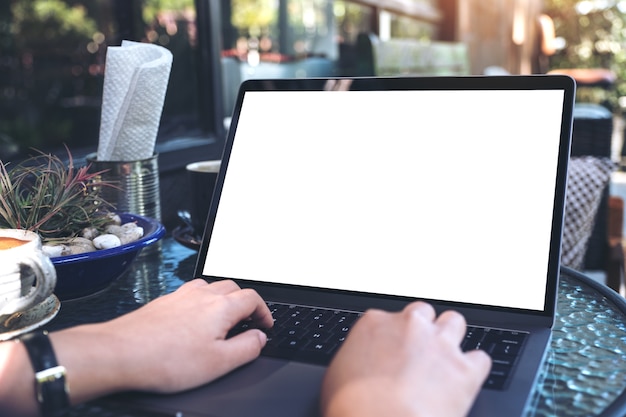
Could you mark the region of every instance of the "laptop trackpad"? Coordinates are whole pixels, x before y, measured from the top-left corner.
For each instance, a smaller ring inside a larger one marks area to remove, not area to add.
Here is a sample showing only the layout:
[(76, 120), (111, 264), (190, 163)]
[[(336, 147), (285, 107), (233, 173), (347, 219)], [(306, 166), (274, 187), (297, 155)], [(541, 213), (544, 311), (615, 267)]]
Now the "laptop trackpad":
[(129, 403), (130, 408), (144, 408), (153, 410), (172, 411), (174, 416), (177, 411), (182, 411), (184, 416), (194, 416), (227, 417), (265, 415), (299, 417), (303, 416), (310, 417), (319, 415), (319, 391), (326, 368), (325, 367), (270, 358), (261, 357), (256, 360), (212, 383), (193, 390), (173, 395), (127, 394), (116, 396), (116, 400)]

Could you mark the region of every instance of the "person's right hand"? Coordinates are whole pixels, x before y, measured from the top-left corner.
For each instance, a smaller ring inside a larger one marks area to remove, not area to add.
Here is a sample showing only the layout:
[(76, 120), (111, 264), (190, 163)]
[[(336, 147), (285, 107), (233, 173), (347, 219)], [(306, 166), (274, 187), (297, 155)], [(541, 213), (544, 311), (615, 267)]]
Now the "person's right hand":
[(459, 347), (466, 330), (466, 322), (460, 314), (449, 310), (437, 317), (433, 308), (428, 303), (416, 302), (409, 305), (401, 312), (391, 313), (375, 310), (368, 311), (356, 324), (329, 367), (322, 388), (321, 406), (323, 415), (327, 417), (370, 416), (422, 416), (455, 417), (467, 415), (489, 371), (492, 362), (486, 353), (478, 350), (463, 353)]

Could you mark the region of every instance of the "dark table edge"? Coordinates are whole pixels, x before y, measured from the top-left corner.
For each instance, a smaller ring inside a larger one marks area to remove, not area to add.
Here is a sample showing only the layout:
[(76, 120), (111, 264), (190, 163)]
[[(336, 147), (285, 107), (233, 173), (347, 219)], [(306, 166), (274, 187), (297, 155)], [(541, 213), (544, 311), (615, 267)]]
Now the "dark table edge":
[[(609, 287), (596, 281), (581, 273), (565, 266), (561, 266), (561, 272), (574, 279), (574, 281), (578, 281), (592, 288), (602, 295), (610, 302), (621, 312), (626, 316), (626, 299)], [(624, 391), (599, 415), (602, 417), (622, 417), (626, 415), (626, 391)]]

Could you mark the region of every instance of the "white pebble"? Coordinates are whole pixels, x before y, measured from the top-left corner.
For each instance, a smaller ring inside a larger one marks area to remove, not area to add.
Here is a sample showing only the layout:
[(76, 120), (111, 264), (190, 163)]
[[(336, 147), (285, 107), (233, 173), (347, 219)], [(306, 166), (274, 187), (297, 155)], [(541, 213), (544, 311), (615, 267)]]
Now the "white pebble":
[(92, 241), (93, 240), (88, 238), (82, 237), (75, 237), (66, 242), (71, 245), (91, 246), (93, 246)]
[(87, 227), (82, 230), (81, 235), (84, 238), (92, 240), (99, 235), (99, 231), (94, 227)]
[(64, 251), (63, 255), (72, 255), (90, 252), (92, 252), (96, 250), (93, 246), (91, 248), (79, 245), (70, 245), (69, 247), (68, 245), (68, 250), (66, 254)]
[(112, 234), (104, 234), (95, 238), (93, 241), (94, 246), (98, 249), (107, 249), (116, 247), (121, 245), (120, 238)]
[(122, 244), (125, 244), (130, 243), (136, 241), (142, 237), (143, 235), (143, 228), (141, 227), (136, 226), (132, 228), (129, 228), (122, 233), (119, 237)]
[(49, 257), (50, 258), (61, 256), (63, 255), (64, 250), (68, 249), (63, 245), (43, 245), (42, 248), (43, 253)]
[(123, 230), (121, 226), (119, 225), (109, 225), (105, 227), (105, 232), (109, 234), (112, 234), (119, 237), (123, 234)]
[(132, 222), (128, 222), (120, 226), (122, 230), (127, 231), (127, 230), (131, 230), (138, 227), (136, 223)]
[(120, 216), (114, 213), (108, 213), (107, 215), (109, 218), (111, 223), (117, 225), (121, 225), (122, 223)]
[(69, 246), (69, 254), (77, 254), (95, 251), (96, 249), (94, 245), (92, 240), (82, 237), (77, 237), (72, 239), (68, 242)]

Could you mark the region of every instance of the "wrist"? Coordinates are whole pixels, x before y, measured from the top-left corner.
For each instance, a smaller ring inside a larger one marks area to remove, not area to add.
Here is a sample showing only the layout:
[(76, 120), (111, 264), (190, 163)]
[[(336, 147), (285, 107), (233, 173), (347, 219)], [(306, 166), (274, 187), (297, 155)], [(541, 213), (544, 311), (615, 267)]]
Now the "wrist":
[[(28, 415), (32, 416), (37, 414), (37, 404), (35, 398), (35, 388), (33, 382), (33, 374), (29, 372), (30, 366), (28, 355), (24, 346), (17, 340), (0, 343), (0, 416), (17, 416)], [(11, 381), (11, 383), (4, 383), (1, 381)]]
[(124, 373), (125, 369), (122, 358), (124, 354), (124, 345), (112, 342), (107, 327), (103, 324), (88, 324), (53, 333), (50, 337), (57, 353), (58, 360), (65, 365), (67, 372), (67, 380), (71, 389), (70, 398), (71, 404), (76, 404), (91, 400), (98, 397), (127, 389), (129, 382)]
[(424, 417), (424, 415), (415, 409), (415, 405), (413, 401), (407, 401), (407, 397), (402, 395), (397, 391), (397, 387), (390, 381), (386, 384), (377, 381), (370, 384), (368, 381), (359, 381), (346, 384), (335, 392), (329, 394), (323, 405), (323, 417), (368, 417), (381, 416)]
[(39, 406), (39, 410), (44, 417), (53, 417), (63, 415), (69, 407), (69, 390), (66, 377), (66, 368), (57, 361), (56, 355), (47, 331), (35, 331), (24, 335), (19, 339), (26, 349), (34, 375), (35, 397)]

